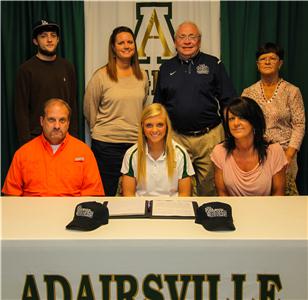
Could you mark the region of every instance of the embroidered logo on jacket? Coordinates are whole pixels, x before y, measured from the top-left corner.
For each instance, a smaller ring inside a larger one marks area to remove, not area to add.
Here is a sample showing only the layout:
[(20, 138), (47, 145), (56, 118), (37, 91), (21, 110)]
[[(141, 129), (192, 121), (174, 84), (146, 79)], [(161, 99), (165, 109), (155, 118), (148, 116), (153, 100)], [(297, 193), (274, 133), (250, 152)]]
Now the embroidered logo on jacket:
[(196, 72), (199, 74), (209, 74), (209, 68), (208, 66), (204, 64), (201, 64), (196, 67)]

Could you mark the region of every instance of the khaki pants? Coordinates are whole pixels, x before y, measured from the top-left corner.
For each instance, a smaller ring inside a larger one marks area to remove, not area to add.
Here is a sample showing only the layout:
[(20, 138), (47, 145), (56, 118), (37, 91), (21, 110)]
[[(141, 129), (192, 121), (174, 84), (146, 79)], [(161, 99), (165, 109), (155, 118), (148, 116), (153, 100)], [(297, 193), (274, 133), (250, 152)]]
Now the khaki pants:
[(195, 172), (195, 180), (196, 184), (193, 190), (193, 196), (213, 196), (217, 195), (214, 180), (214, 167), (212, 162), (210, 158), (210, 154), (215, 146), (220, 143), (224, 140), (224, 132), (222, 124), (221, 124), (209, 131), (209, 133), (196, 137), (192, 136), (182, 135), (175, 132), (174, 135), (174, 139), (180, 144), (185, 147), (191, 159)]

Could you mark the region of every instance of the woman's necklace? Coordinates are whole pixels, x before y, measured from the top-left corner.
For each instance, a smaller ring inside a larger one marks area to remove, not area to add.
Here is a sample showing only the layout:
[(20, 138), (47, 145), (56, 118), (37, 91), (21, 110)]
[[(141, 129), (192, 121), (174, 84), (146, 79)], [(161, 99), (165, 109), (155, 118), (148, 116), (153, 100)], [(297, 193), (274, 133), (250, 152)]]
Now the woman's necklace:
[(276, 96), (278, 92), (279, 87), (283, 81), (283, 79), (281, 79), (277, 82), (276, 87), (271, 97), (270, 98), (266, 98), (264, 90), (264, 84), (262, 83), (262, 79), (260, 82), (261, 90), (264, 102), (269, 103), (271, 103), (274, 99)]

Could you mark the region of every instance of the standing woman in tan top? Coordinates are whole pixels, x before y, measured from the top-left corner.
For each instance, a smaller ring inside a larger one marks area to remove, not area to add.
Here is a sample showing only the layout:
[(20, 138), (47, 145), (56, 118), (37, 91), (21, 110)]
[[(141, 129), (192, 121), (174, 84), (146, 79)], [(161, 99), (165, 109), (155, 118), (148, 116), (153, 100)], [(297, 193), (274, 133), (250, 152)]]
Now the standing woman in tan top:
[(266, 124), (265, 138), (270, 142), (277, 142), (283, 147), (288, 163), (286, 178), (286, 186), (285, 195), (297, 195), (298, 191), (295, 183), (298, 168), (297, 163), (297, 151), (299, 151), (305, 131), (305, 116), (303, 100), (299, 88), (281, 78), (279, 74), (279, 71), (283, 64), (284, 50), (274, 43), (267, 43), (258, 49), (256, 53), (257, 65), (261, 77), (260, 80), (244, 90), (242, 95), (254, 99), (261, 107), (265, 116)]
[(148, 79), (145, 71), (140, 68), (138, 60), (137, 48), (134, 35), (131, 29), (125, 26), (121, 26), (114, 29), (109, 40), (109, 46), (108, 63), (104, 66), (95, 71), (87, 86), (84, 98), (84, 114), (89, 126), (92, 139), (92, 149), (96, 158), (104, 187), (106, 196), (114, 196), (117, 190), (119, 177), (121, 176), (120, 170), (124, 154), (137, 140), (138, 134), (138, 126), (143, 108), (146, 102), (148, 91)]

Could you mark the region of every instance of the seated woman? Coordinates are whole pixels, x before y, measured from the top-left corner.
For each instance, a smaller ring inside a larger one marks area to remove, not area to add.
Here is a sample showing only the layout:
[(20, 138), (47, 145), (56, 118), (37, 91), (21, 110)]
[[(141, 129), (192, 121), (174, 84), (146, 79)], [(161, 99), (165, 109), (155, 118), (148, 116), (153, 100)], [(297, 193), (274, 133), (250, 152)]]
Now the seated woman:
[(157, 196), (161, 195), (170, 196), (191, 196), (191, 176), (195, 174), (188, 154), (184, 148), (172, 140), (172, 127), (167, 113), (164, 107), (157, 102), (146, 107), (143, 111), (139, 128), (138, 139), (138, 143), (127, 150), (123, 160), (121, 171), (123, 175), (122, 180), (122, 190), (123, 196)]
[(273, 144), (269, 144), (265, 141), (264, 136), (266, 126), (264, 116), (262, 111), (258, 104), (253, 100), (247, 97), (239, 97), (234, 99), (226, 108), (226, 121), (225, 119), (226, 138), (225, 142), (216, 146), (211, 154), (211, 158), (215, 166), (215, 183), (217, 192), (219, 196), (254, 196), (277, 195), (284, 195), (285, 181), (285, 170), (287, 162), (283, 149), (278, 143)]

